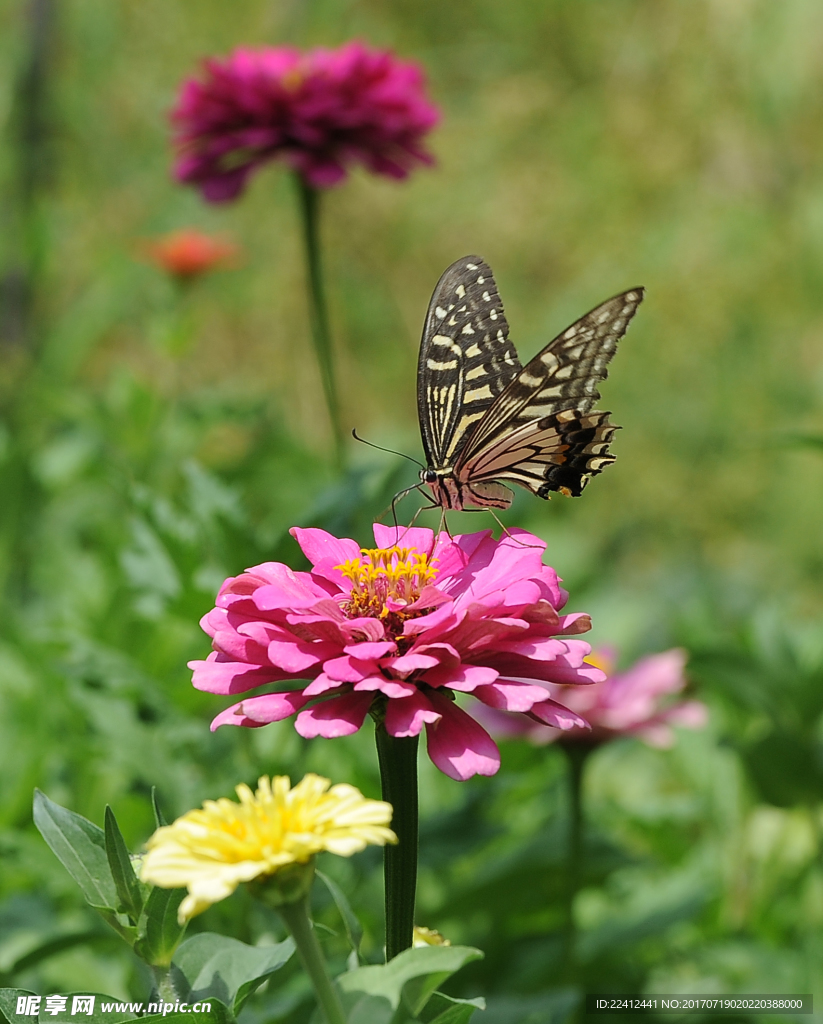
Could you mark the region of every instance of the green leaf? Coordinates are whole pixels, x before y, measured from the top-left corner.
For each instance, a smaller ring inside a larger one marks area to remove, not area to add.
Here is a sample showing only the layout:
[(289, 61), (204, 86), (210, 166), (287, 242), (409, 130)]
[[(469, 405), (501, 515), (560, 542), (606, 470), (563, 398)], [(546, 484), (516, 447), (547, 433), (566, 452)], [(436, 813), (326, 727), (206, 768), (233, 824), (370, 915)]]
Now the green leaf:
[[(351, 994), (343, 997), (343, 1003), (346, 1016), (347, 1024), (393, 1024), (395, 1012), (387, 998), (383, 996), (356, 994)], [(311, 1024), (326, 1024), (326, 1019), (320, 1010), (312, 1017)]]
[(386, 998), (394, 1011), (398, 1009), (402, 1000), (405, 1007), (413, 1016), (417, 1016), (426, 1004), (437, 986), (468, 962), (482, 958), (483, 954), (480, 950), (469, 947), (453, 946), (428, 946), (405, 950), (387, 964), (365, 966), (338, 976), (336, 982), (343, 993), (355, 993)]
[(16, 1013), (17, 998), (35, 994), (28, 990), (9, 988), (0, 988), (0, 1019), (5, 1024), (18, 1024), (22, 1021), (30, 1022), (36, 1019), (31, 1017), (18, 1017)]
[(316, 870), (316, 875), (327, 887), (339, 911), (344, 924), (348, 941), (359, 963), (359, 952), (363, 934), (362, 928), (350, 905), (346, 896), (337, 884), (330, 878), (321, 872)]
[[(10, 989), (0, 989), (0, 1017), (5, 1019), (6, 1024), (44, 1024), (52, 1021), (56, 1024), (77, 1024), (82, 1021), (86, 1024), (119, 1024), (123, 1022), (135, 1020), (142, 1003), (124, 1003), (107, 994), (86, 991), (63, 993), (59, 993), (66, 1000), (65, 1008), (54, 1013), (47, 1011), (46, 995), (41, 997), (40, 1002), (39, 1015), (18, 1016), (16, 1012), (17, 997), (33, 995), (26, 990)], [(73, 1002), (75, 996), (91, 997), (93, 1001), (93, 1009), (91, 1015), (84, 1011), (72, 1014)]]
[(417, 1018), (427, 1024), (466, 1024), (471, 1018), (477, 1009), (485, 1010), (485, 1000), (481, 998), (468, 1000), (455, 998), (440, 992), (435, 991)]
[(2, 975), (11, 977), (25, 970), (29, 970), (44, 960), (79, 945), (105, 944), (110, 945), (115, 937), (107, 930), (103, 931), (98, 928), (54, 936), (45, 940), (15, 960), (7, 970)]
[(105, 849), (110, 870), (120, 901), (120, 909), (129, 914), (135, 922), (139, 919), (143, 904), (144, 893), (133, 869), (130, 856), (112, 809), (107, 805), (105, 811), (105, 828), (104, 833)]
[(186, 940), (175, 953), (172, 963), (175, 969), (175, 985), (180, 988), (187, 1002), (192, 1003), (211, 998), (219, 999), (236, 1015), (256, 988), (289, 960), (295, 949), (291, 937), (276, 945), (255, 947), (215, 933), (200, 933)]
[(156, 827), (159, 828), (168, 824), (159, 805), (156, 786), (152, 786), (151, 793), (151, 798)]
[(120, 901), (107, 858), (104, 831), (83, 817), (53, 802), (38, 789), (35, 793), (33, 811), (34, 823), (53, 852), (80, 887), (87, 902), (94, 908), (115, 912)]
[(143, 909), (142, 925), (144, 933), (140, 941), (135, 947), (135, 951), (150, 964), (158, 966), (167, 966), (171, 963), (172, 957), (185, 931), (186, 925), (179, 925), (177, 918), (178, 908), (187, 894), (186, 890), (181, 888), (168, 889), (156, 887), (151, 891)]

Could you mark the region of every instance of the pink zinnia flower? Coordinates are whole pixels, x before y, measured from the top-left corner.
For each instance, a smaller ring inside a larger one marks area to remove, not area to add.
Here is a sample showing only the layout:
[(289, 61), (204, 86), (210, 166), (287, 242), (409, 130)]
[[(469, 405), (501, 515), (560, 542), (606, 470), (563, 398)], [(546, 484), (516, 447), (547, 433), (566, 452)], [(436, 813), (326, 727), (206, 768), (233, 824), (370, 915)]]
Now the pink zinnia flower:
[(305, 53), (290, 47), (254, 49), (240, 48), (224, 59), (210, 58), (203, 62), (204, 77), (185, 81), (172, 116), (179, 156), (174, 172), (179, 181), (197, 185), (208, 201), (217, 202), (235, 199), (257, 165), (281, 156), (315, 189), (335, 185), (347, 176), (346, 165), (359, 163), (376, 173), (404, 179), (415, 164), (433, 162), (421, 139), (439, 120), (438, 110), (425, 96), (423, 71), (418, 64), (399, 60), (391, 51), (373, 50), (356, 41), (334, 50), (316, 49)]
[(500, 754), (489, 734), (455, 701), (456, 694), (468, 694), (489, 707), (520, 713), (530, 721), (566, 730), (587, 723), (547, 692), (552, 684), (592, 683), (605, 678), (601, 670), (583, 661), (591, 646), (571, 636), (591, 628), (587, 614), (558, 615), (567, 599), (554, 570), (541, 562), (545, 543), (521, 529), (496, 542), (489, 532), (453, 537), (420, 528), (391, 528), (375, 524), (376, 550), (362, 550), (354, 540), (338, 539), (320, 529), (291, 530), (313, 567), (310, 572), (295, 572), (281, 563), (265, 563), (223, 583), (214, 608), (200, 623), (213, 640), (214, 651), (206, 661), (191, 662), (196, 688), (223, 694), (244, 694), (259, 687), (291, 680), (310, 680), (308, 685), (245, 697), (215, 718), (212, 729), (224, 724), (258, 727), (297, 714), (295, 727), (303, 737), (341, 737), (358, 731), (369, 712), (395, 737), (415, 736), (426, 726), (429, 756), (441, 771), (458, 780), (498, 771)]
[[(669, 698), (683, 690), (688, 683), (684, 672), (687, 655), (682, 649), (674, 649), (642, 658), (624, 672), (613, 673), (615, 652), (604, 648), (587, 657), (587, 662), (603, 669), (608, 678), (587, 688), (548, 685), (552, 696), (576, 712), (590, 724), (592, 730), (570, 729), (562, 735), (561, 742), (596, 745), (622, 735), (636, 735), (650, 745), (662, 748), (670, 747), (674, 741), (673, 725), (700, 729), (706, 724), (708, 713), (705, 705), (697, 700), (673, 701)], [(503, 713), (488, 711), (481, 718), (496, 735), (524, 735), (538, 743), (550, 742), (557, 737)]]

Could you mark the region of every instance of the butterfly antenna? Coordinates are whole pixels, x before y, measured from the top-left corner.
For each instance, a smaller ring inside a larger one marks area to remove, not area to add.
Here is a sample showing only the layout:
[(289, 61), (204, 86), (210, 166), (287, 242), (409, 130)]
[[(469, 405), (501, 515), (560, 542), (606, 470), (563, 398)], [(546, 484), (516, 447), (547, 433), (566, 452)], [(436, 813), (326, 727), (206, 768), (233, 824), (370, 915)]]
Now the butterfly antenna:
[(381, 446), (362, 438), (356, 432), (356, 428), (351, 431), (354, 439), (371, 447), (381, 451), (399, 456), (413, 462), (424, 470), (426, 468), (419, 460), (400, 452)]

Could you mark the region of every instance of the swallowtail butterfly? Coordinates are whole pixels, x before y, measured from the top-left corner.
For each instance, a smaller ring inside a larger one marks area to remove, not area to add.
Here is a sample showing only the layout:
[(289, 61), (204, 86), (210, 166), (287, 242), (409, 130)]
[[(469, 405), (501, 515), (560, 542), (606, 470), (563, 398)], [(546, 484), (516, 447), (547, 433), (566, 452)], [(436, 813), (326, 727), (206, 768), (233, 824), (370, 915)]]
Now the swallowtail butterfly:
[(604, 302), (562, 332), (523, 367), (514, 348), (491, 269), (477, 256), (466, 256), (450, 266), (438, 282), (429, 305), (420, 348), (417, 384), (418, 412), (427, 465), (419, 476), (430, 490), (435, 504), (445, 510), (462, 510), (466, 504), (507, 509), (514, 495), (502, 481), (517, 483), (545, 499), (551, 490), (578, 497), (591, 477), (616, 460), (607, 447), (617, 427), (609, 422), (609, 412), (591, 411), (600, 396), (597, 384), (607, 376), (607, 366), (643, 297), (643, 288), (634, 288)]

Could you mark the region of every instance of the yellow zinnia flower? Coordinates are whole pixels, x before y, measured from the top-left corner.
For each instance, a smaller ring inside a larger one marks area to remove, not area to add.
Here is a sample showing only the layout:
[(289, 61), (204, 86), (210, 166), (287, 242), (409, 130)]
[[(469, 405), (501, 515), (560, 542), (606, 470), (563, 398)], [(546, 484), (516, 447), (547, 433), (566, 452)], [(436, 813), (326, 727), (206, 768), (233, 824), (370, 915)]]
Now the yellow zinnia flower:
[(413, 930), (413, 946), (416, 948), (427, 946), (450, 946), (451, 942), (442, 935), (439, 931), (421, 926), (415, 926)]
[(325, 850), (347, 857), (371, 844), (397, 843), (397, 836), (387, 827), (394, 813), (389, 803), (364, 798), (357, 788), (343, 783), (330, 788), (330, 780), (309, 773), (292, 789), (288, 776), (261, 777), (255, 794), (244, 783), (236, 787), (239, 804), (226, 798), (204, 802), (202, 810), (191, 810), (170, 825), (159, 828), (148, 841), (140, 875), (143, 882), (166, 888), (187, 887), (189, 893), (179, 908), (178, 916), (181, 924), (232, 893), (240, 883), (267, 877), (293, 864), (308, 864), (317, 853)]

